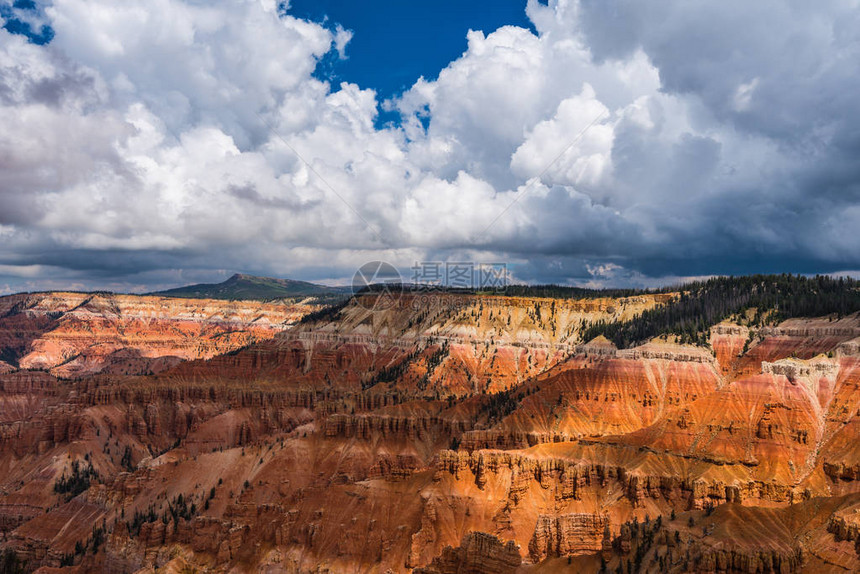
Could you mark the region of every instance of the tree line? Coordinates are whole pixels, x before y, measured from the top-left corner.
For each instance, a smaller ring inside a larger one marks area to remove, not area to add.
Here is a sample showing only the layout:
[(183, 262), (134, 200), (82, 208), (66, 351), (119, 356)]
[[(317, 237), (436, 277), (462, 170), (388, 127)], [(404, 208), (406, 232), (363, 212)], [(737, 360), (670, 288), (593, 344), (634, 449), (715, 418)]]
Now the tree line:
[(736, 277), (721, 277), (689, 283), (679, 288), (681, 294), (677, 299), (663, 306), (646, 311), (627, 322), (596, 322), (582, 332), (582, 340), (587, 341), (602, 334), (619, 348), (627, 348), (661, 335), (676, 335), (682, 343), (705, 345), (712, 325), (755, 308), (750, 324), (758, 326), (777, 323), (789, 318), (834, 315), (841, 317), (860, 311), (860, 282), (849, 278), (824, 276), (807, 277), (798, 275), (784, 274), (780, 275), (756, 275)]

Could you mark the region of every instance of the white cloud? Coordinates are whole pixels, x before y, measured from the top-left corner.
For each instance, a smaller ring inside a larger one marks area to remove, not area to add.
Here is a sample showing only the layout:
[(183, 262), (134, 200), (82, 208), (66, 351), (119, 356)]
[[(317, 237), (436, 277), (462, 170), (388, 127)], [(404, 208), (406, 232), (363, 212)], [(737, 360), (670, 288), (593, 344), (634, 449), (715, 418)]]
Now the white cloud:
[(341, 59), (346, 58), (346, 47), (353, 37), (353, 32), (345, 29), (340, 25), (336, 25), (334, 39), (333, 43), (336, 51)]
[[(344, 59), (353, 33), (280, 14), (274, 2), (95, 1), (55, 0), (44, 16), (57, 33), (50, 45), (38, 47), (0, 29), (0, 269), (0, 277), (43, 273), (46, 281), (100, 281), (99, 285), (147, 285), (231, 269), (278, 275), (346, 276), (365, 260), (386, 258), (407, 266), (416, 259), (474, 256), (522, 262), (515, 275), (522, 279), (647, 282), (657, 277), (743, 271), (791, 260), (798, 266), (856, 268), (860, 244), (838, 228), (853, 222), (860, 191), (856, 163), (857, 73), (857, 15), (838, 2), (813, 9), (767, 3), (738, 19), (740, 4), (706, 3), (694, 9), (680, 2), (645, 11), (637, 2), (529, 1), (527, 11), (539, 34), (509, 25), (487, 34), (469, 31), (467, 50), (431, 80), (422, 79), (389, 106), (404, 114), (403, 127), (374, 127), (380, 105), (372, 86), (330, 85), (311, 77), (319, 59), (332, 50)], [(808, 210), (814, 193), (824, 198)]]
[(513, 173), (524, 179), (546, 174), (554, 183), (580, 188), (597, 186), (611, 173), (611, 155), (613, 139), (612, 125), (599, 122), (610, 117), (610, 112), (603, 103), (596, 99), (594, 89), (586, 83), (581, 94), (561, 101), (553, 118), (539, 123), (531, 130), (512, 156), (511, 167)]
[(750, 107), (754, 93), (759, 81), (759, 78), (755, 78), (750, 81), (739, 85), (734, 95), (733, 102), (734, 109), (740, 112), (747, 111)]

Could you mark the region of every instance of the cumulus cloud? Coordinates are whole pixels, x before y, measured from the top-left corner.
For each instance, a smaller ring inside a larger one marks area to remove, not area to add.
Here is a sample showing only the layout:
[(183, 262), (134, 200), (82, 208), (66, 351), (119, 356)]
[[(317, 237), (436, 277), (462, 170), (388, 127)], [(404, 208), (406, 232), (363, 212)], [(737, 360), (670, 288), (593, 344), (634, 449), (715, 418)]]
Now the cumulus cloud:
[[(752, 7), (738, 2), (670, 3), (646, 7), (632, 0), (528, 0), (527, 11), (537, 33), (512, 26), (468, 33), (467, 50), (432, 79), (421, 78), (393, 101), (380, 102), (372, 86), (332, 85), (312, 75), (327, 53), (348, 59), (351, 31), (294, 18), (280, 3), (252, 0), (234, 2), (57, 0), (32, 17), (55, 32), (44, 46), (0, 29), (0, 285), (7, 289), (78, 285), (141, 290), (189, 281), (216, 280), (234, 270), (313, 279), (347, 277), (366, 260), (386, 259), (406, 269), (417, 259), (509, 261), (517, 280), (650, 285), (684, 276), (761, 271), (833, 272), (860, 267), (860, 241), (845, 231), (859, 222), (860, 168), (857, 164), (860, 15), (856, 1), (837, 1), (804, 5), (764, 2)], [(376, 127), (381, 107), (401, 113), (401, 124)]]

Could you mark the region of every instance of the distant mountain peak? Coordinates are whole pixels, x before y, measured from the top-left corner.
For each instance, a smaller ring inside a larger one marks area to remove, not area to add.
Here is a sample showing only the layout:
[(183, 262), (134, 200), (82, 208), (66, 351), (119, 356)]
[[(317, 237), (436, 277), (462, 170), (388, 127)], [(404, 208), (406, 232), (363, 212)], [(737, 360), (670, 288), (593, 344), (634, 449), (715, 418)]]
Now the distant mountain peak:
[(311, 297), (317, 299), (321, 302), (333, 302), (344, 298), (349, 295), (349, 289), (340, 287), (330, 287), (300, 280), (263, 277), (242, 273), (236, 273), (221, 283), (204, 283), (185, 286), (151, 293), (153, 295), (184, 298), (204, 298), (234, 300), (267, 300), (289, 298), (304, 298)]

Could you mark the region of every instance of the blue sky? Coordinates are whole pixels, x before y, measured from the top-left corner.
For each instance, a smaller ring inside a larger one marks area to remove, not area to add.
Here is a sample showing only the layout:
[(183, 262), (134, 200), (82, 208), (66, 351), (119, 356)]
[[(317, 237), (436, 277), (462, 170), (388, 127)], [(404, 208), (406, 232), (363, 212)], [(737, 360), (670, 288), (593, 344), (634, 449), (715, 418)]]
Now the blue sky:
[(39, 8), (33, 0), (14, 0), (14, 2), (0, 2), (0, 15), (4, 20), (3, 28), (11, 33), (25, 36), (32, 42), (40, 45), (49, 43), (53, 36), (53, 31), (51, 27), (43, 22), (37, 21), (41, 16)]
[[(320, 61), (314, 74), (317, 78), (336, 83), (344, 81), (375, 89), (380, 99), (385, 100), (399, 95), (410, 87), (421, 76), (431, 80), (450, 62), (466, 50), (466, 34), (470, 29), (491, 32), (503, 26), (510, 25), (535, 30), (526, 15), (525, 4), (522, 0), (411, 0), (375, 0), (364, 2), (337, 0), (291, 0), (287, 9), (288, 13), (299, 18), (321, 23), (333, 29), (339, 26), (353, 34), (343, 58), (335, 50), (326, 54)], [(0, 16), (5, 19), (4, 28), (11, 33), (23, 35), (35, 44), (47, 44), (53, 38), (54, 30), (40, 19), (43, 7), (31, 0), (0, 1)], [(385, 118), (396, 120), (399, 114), (390, 113)]]
[(379, 97), (384, 100), (398, 95), (410, 87), (420, 76), (433, 80), (443, 68), (466, 50), (466, 34), (470, 29), (491, 32), (502, 26), (511, 25), (534, 29), (526, 14), (523, 0), (377, 0), (366, 2), (335, 0), (291, 0), (289, 12), (295, 16), (320, 22), (332, 27), (338, 24), (355, 33), (346, 50), (347, 59), (341, 60), (334, 51), (324, 59), (317, 71), (318, 76), (335, 82), (346, 81), (377, 90)]

